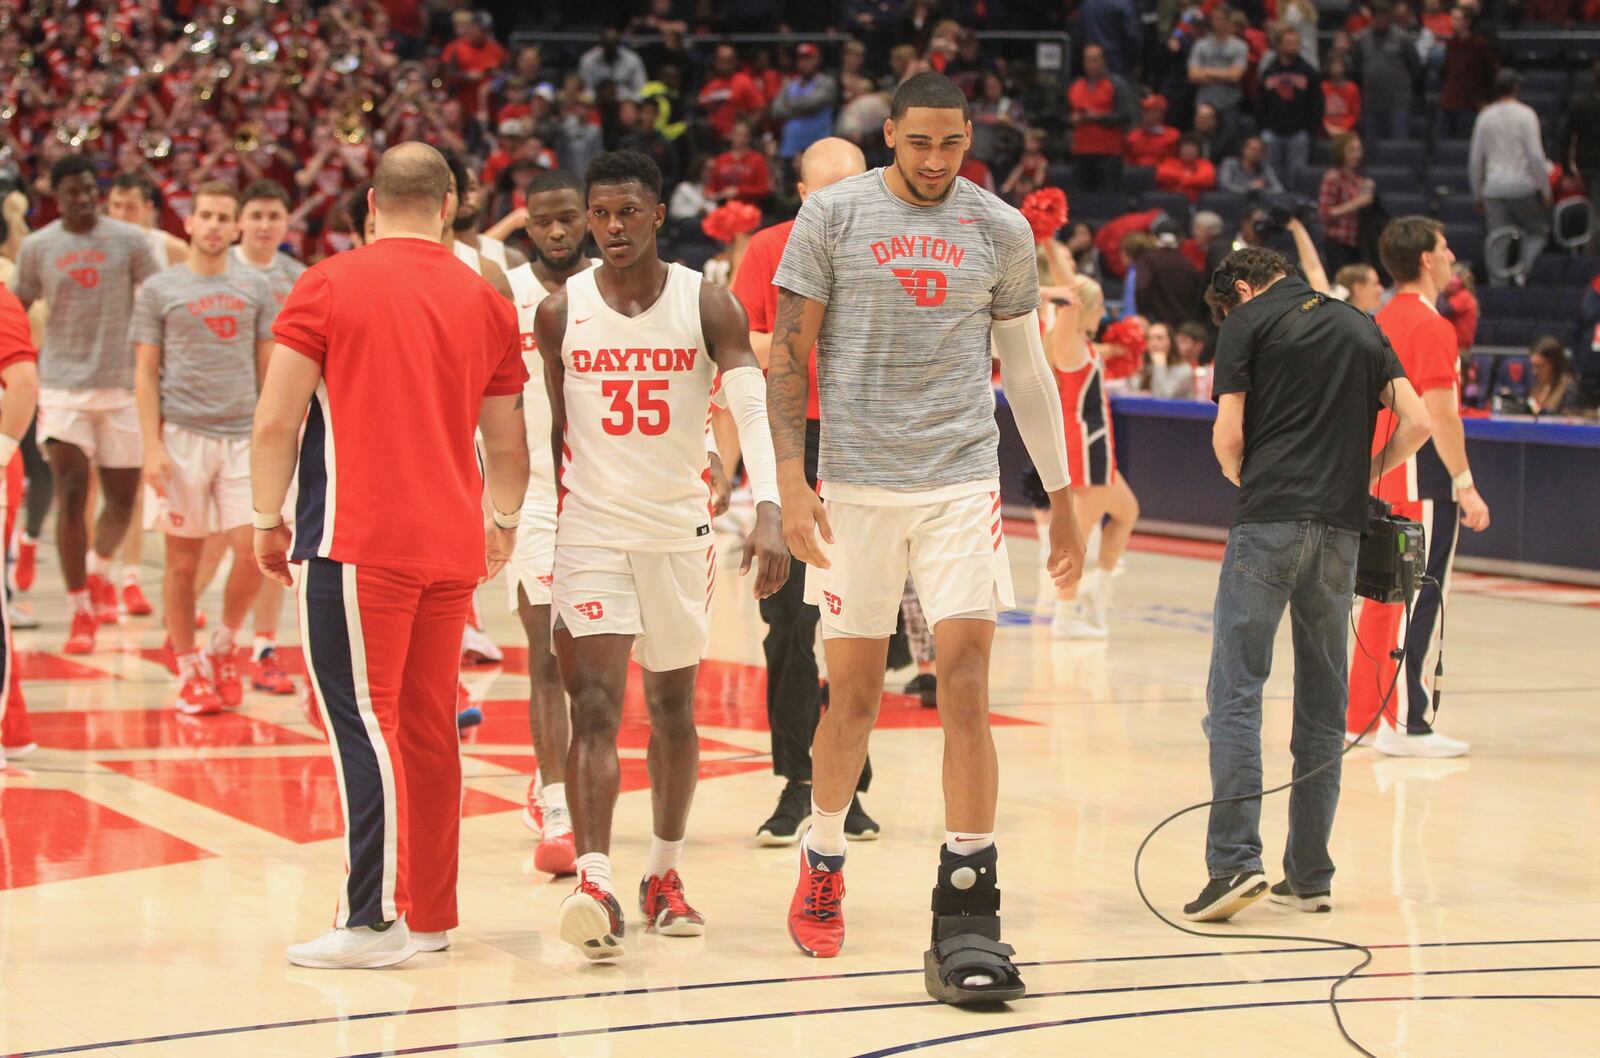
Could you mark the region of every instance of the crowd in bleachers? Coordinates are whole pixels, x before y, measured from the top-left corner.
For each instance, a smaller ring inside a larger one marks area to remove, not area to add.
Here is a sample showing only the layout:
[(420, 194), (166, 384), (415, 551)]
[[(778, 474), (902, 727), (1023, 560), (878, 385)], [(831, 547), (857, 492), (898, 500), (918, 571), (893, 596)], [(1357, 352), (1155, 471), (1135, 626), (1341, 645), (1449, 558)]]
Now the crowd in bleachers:
[[(200, 181), (275, 179), (295, 196), (289, 251), (309, 262), (354, 244), (349, 204), (384, 146), (412, 138), (451, 148), (475, 160), (482, 217), (516, 245), (522, 189), (543, 168), (582, 169), (599, 151), (627, 146), (655, 157), (668, 181), (674, 254), (725, 275), (747, 221), (706, 225), (710, 214), (734, 202), (768, 223), (797, 209), (794, 161), (809, 142), (834, 133), (860, 142), (873, 165), (886, 161), (880, 130), (894, 86), (927, 67), (954, 77), (972, 99), (973, 143), (963, 174), (1016, 203), (1046, 184), (1069, 190), (1072, 223), (1062, 236), (1121, 313), (1174, 302), (1234, 244), (1308, 238), (1333, 278), (1355, 265), (1378, 266), (1374, 239), (1387, 218), (1420, 212), (1441, 218), (1479, 304), (1462, 350), (1518, 348), (1524, 355), (1486, 361), (1494, 379), (1470, 379), (1485, 405), (1504, 387), (1523, 397), (1535, 377), (1529, 348), (1542, 336), (1561, 343), (1578, 402), (1600, 399), (1594, 337), (1600, 322), (1600, 232), (1587, 202), (1600, 192), (1600, 97), (1590, 65), (1600, 48), (1584, 31), (1600, 2), (1403, 2), (1379, 0), (1093, 0), (1055, 6), (1003, 0), (857, 0), (786, 6), (771, 0), (616, 0), (474, 9), (469, 0), (33, 0), (0, 8), (0, 173), (31, 195), (30, 228), (53, 219), (46, 178), (52, 162), (72, 151), (96, 155), (106, 176), (141, 173), (161, 192), (160, 224), (178, 235)], [(1123, 242), (1141, 233), (1191, 267), (1158, 257), (1161, 284), (1131, 280)], [(994, 28), (1071, 33), (1062, 67), (1037, 42), (984, 34)], [(1156, 321), (1173, 328), (1206, 321), (1200, 299)], [(797, 33), (796, 42), (742, 43), (721, 33)], [(584, 44), (554, 43), (553, 28), (595, 30)], [(1566, 31), (1506, 38), (1503, 30), (1550, 23)], [(1510, 144), (1530, 157), (1509, 163)]]

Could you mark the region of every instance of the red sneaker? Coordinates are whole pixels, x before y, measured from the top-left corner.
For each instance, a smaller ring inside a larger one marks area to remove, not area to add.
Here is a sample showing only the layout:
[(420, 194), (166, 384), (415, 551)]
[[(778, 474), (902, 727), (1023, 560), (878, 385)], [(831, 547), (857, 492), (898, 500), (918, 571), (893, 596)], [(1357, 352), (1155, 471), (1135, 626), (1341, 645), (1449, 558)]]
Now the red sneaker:
[(99, 624), (116, 624), (120, 616), (118, 610), (117, 595), (114, 587), (108, 579), (100, 575), (90, 574), (87, 579), (87, 587), (94, 616)]
[(122, 600), (122, 608), (129, 616), (148, 616), (152, 614), (153, 608), (138, 582), (130, 582), (124, 584), (121, 594)]
[(836, 956), (842, 947), (845, 927), (841, 904), (845, 889), (842, 872), (845, 856), (829, 856), (811, 851), (802, 840), (800, 880), (790, 906), (788, 924), (791, 937), (802, 952), (813, 957), (826, 958)]
[(223, 654), (207, 653), (206, 657), (211, 673), (215, 692), (222, 706), (231, 709), (241, 706), (243, 694), (242, 681), (236, 653), (231, 650)]
[(295, 687), (293, 680), (278, 667), (274, 650), (268, 649), (252, 666), (251, 686), (256, 691), (276, 695), (289, 695), (294, 693)]
[(539, 781), (537, 771), (529, 784), (522, 818), (524, 825), (534, 834), (536, 839), (541, 838), (544, 830), (544, 810), (539, 795)]
[(551, 810), (534, 858), (536, 869), (558, 877), (576, 874), (576, 859), (575, 840), (567, 810), (562, 807)]
[(191, 716), (212, 715), (219, 713), (223, 709), (223, 704), (211, 682), (202, 675), (192, 677), (184, 683), (175, 701), (175, 707), (180, 713)]
[(36, 566), (37, 542), (19, 538), (14, 574), (15, 583), (18, 590), (24, 592), (30, 590), (36, 578)]
[(705, 930), (705, 918), (687, 903), (681, 878), (676, 870), (669, 870), (665, 875), (651, 876), (640, 882), (640, 907), (648, 922), (647, 928), (667, 936), (701, 936)]
[(72, 615), (69, 636), (63, 648), (64, 653), (77, 655), (88, 654), (94, 652), (98, 622), (92, 612), (80, 611)]
[(615, 897), (584, 877), (576, 890), (563, 901), (559, 914), (559, 933), (562, 939), (580, 949), (587, 959), (596, 961), (617, 958), (623, 954), (624, 922), (620, 906)]
[(31, 729), (31, 724), (24, 700), (19, 689), (14, 690), (7, 704), (3, 721), (0, 721), (0, 756), (6, 759), (18, 759), (29, 755), (38, 748)]

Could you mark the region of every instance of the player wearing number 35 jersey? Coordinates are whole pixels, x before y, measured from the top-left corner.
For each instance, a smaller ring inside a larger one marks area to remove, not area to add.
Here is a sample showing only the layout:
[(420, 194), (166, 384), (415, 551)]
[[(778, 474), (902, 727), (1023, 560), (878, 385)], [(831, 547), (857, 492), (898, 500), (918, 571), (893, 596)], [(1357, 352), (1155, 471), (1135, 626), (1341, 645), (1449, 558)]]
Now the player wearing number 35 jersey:
[(585, 182), (588, 226), (603, 256), (599, 267), (568, 277), (564, 291), (546, 296), (535, 313), (534, 334), (546, 371), (559, 495), (552, 590), (555, 657), (571, 703), (572, 734), (566, 769), (566, 792), (575, 830), (579, 886), (560, 908), (560, 935), (592, 959), (611, 959), (622, 953), (623, 921), (608, 857), (619, 774), (616, 741), (630, 650), (641, 666), (652, 731), (649, 752), (655, 827), (639, 905), (649, 927), (671, 937), (700, 935), (704, 919), (688, 905), (677, 869), (698, 766), (693, 704), (696, 673), (707, 642), (707, 614), (715, 568), (706, 431), (712, 385), (718, 375), (738, 429), (757, 505), (757, 524), (744, 550), (743, 571), (758, 557), (757, 596), (776, 592), (788, 575), (788, 553), (782, 545), (773, 454), (766, 416), (764, 379), (749, 345), (747, 315), (728, 291), (704, 283), (699, 273), (659, 260), (655, 235), (665, 216), (659, 169), (647, 156), (627, 151), (603, 155), (590, 165)]

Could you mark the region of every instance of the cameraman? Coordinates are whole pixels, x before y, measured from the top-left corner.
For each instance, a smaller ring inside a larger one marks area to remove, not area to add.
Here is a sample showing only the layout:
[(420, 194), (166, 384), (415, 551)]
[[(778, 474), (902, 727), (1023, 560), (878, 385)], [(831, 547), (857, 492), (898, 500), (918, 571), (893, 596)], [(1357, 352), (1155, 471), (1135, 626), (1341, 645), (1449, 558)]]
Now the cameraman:
[[(1228, 255), (1213, 276), (1205, 297), (1220, 325), (1212, 396), (1219, 402), (1213, 445), (1224, 476), (1241, 488), (1219, 579), (1207, 700), (1213, 799), (1248, 798), (1211, 807), (1206, 853), (1210, 881), (1182, 913), (1191, 921), (1223, 921), (1267, 892), (1259, 827), (1262, 774), (1260, 735), (1263, 686), (1270, 673), (1274, 639), (1287, 605), (1293, 621), (1295, 707), (1291, 749), (1297, 779), (1341, 755), (1347, 690), (1347, 628), (1352, 605), (1359, 540), (1368, 520), (1368, 493), (1382, 466), (1395, 467), (1416, 451), (1428, 435), (1428, 415), (1384, 335), (1365, 314), (1312, 290), (1286, 258), (1274, 251), (1254, 246)], [(1327, 848), (1338, 798), (1340, 766), (1336, 763), (1291, 792), (1284, 880), (1272, 888), (1274, 901), (1305, 910), (1327, 910), (1333, 867)], [(1380, 403), (1394, 411), (1399, 424), (1379, 455), (1370, 451)]]

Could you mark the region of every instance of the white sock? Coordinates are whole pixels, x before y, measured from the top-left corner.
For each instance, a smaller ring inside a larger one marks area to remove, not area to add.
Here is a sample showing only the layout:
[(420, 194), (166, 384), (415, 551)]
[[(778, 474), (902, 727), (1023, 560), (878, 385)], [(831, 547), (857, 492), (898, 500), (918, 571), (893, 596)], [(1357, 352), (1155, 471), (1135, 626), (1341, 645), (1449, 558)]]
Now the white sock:
[(112, 563), (110, 559), (103, 558), (91, 549), (86, 556), (86, 570), (89, 575), (94, 576), (104, 575)]
[(684, 840), (668, 841), (652, 835), (651, 844), (644, 877), (664, 876), (669, 870), (676, 870), (680, 862)]
[(993, 832), (978, 834), (946, 831), (946, 848), (956, 855), (963, 856), (969, 856), (977, 853), (995, 844)]
[(268, 651), (275, 650), (275, 634), (257, 632), (254, 636), (252, 654), (252, 660), (258, 662)]
[(578, 857), (575, 866), (580, 878), (592, 883), (605, 892), (615, 896), (609, 857), (606, 853), (586, 853)]
[(830, 812), (822, 809), (813, 796), (811, 810), (811, 824), (806, 841), (807, 848), (824, 855), (835, 856), (845, 853), (847, 846), (844, 830), (845, 819), (849, 808), (848, 802), (838, 810)]
[(139, 585), (141, 582), (141, 577), (140, 568), (136, 565), (127, 565), (123, 567), (121, 579), (124, 585)]
[(567, 811), (567, 803), (564, 783), (552, 783), (543, 786), (539, 791), (539, 795), (544, 804), (547, 813), (558, 810)]
[(178, 654), (176, 658), (180, 680), (185, 681), (203, 674), (201, 659), (198, 650), (192, 650), (186, 653)]
[(72, 614), (92, 612), (88, 593), (86, 589), (79, 591), (67, 591), (67, 597), (69, 604), (69, 610)]
[(232, 653), (235, 643), (238, 631), (237, 629), (229, 628), (219, 622), (212, 630), (209, 638), (208, 653), (215, 655), (223, 655)]

